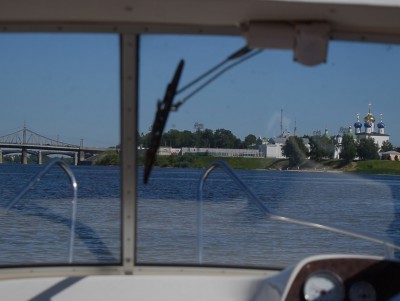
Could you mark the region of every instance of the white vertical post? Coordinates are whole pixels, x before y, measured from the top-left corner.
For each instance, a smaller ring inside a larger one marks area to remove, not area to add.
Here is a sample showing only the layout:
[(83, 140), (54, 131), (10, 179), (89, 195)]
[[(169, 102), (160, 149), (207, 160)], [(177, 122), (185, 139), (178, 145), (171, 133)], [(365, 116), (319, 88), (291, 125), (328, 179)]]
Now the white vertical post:
[(122, 188), (121, 195), (123, 211), (122, 222), (122, 256), (124, 272), (127, 274), (132, 274), (135, 264), (135, 227), (136, 205), (136, 152), (137, 114), (138, 82), (138, 36), (134, 34), (123, 34), (121, 37), (121, 90), (121, 154), (121, 184)]

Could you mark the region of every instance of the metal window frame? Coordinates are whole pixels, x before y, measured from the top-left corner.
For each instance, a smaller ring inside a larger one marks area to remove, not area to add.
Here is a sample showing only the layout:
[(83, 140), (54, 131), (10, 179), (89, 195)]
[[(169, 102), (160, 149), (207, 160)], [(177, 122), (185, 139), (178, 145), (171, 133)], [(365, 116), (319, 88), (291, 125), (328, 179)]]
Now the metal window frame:
[[(113, 265), (105, 264), (84, 264), (56, 266), (44, 264), (43, 266), (25, 266), (0, 267), (0, 279), (4, 279), (28, 277), (61, 275), (66, 276), (104, 274), (133, 274), (135, 261), (135, 230), (136, 208), (136, 195), (137, 191), (136, 182), (137, 178), (136, 171), (136, 141), (138, 109), (138, 51), (139, 35), (136, 33), (129, 33), (115, 32), (120, 37), (120, 115), (121, 169), (121, 191), (120, 200), (122, 208), (121, 213), (121, 260), (120, 264)], [(35, 33), (56, 32), (55, 28), (47, 26), (42, 27), (38, 26), (35, 30), (23, 30), (23, 27), (14, 28), (11, 32), (18, 32), (22, 31)], [(89, 33), (98, 31), (76, 30), (67, 31), (73, 33)], [(111, 31), (104, 30), (104, 34)]]
[(123, 34), (121, 37), (121, 125), (121, 176), (122, 228), (122, 262), (124, 273), (129, 274), (133, 273), (135, 262), (135, 237), (136, 203), (137, 187), (136, 148), (138, 108), (138, 52), (139, 36), (132, 34)]

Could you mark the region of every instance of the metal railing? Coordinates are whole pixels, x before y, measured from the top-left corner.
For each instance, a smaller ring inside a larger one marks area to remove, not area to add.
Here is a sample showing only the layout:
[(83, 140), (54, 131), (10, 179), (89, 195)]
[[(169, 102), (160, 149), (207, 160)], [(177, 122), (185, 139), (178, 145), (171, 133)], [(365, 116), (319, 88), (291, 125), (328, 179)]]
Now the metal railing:
[(203, 174), (198, 185), (197, 198), (198, 199), (197, 206), (197, 245), (198, 261), (200, 265), (203, 260), (202, 256), (203, 250), (203, 244), (202, 240), (203, 232), (203, 219), (202, 215), (203, 205), (203, 189), (206, 180), (212, 171), (218, 168), (222, 169), (237, 185), (248, 197), (264, 214), (269, 219), (316, 228), (364, 240), (383, 245), (385, 257), (394, 258), (394, 249), (400, 250), (400, 246), (385, 238), (377, 237), (371, 234), (362, 233), (357, 231), (352, 231), (339, 227), (325, 224), (321, 224), (305, 220), (277, 214), (268, 209), (263, 203), (247, 186), (238, 176), (233, 169), (228, 166), (224, 161), (213, 161)]
[(78, 185), (75, 176), (70, 168), (65, 162), (60, 159), (54, 159), (47, 164), (41, 171), (37, 173), (27, 185), (20, 191), (18, 195), (13, 198), (6, 207), (5, 212), (6, 213), (17, 203), (21, 200), (24, 195), (38, 182), (39, 182), (44, 175), (48, 173), (51, 168), (55, 165), (57, 165), (64, 170), (70, 181), (72, 188), (73, 192), (72, 207), (71, 220), (70, 235), (68, 257), (68, 262), (71, 263), (73, 262), (73, 254), (75, 234), (76, 218), (77, 205), (78, 191)]

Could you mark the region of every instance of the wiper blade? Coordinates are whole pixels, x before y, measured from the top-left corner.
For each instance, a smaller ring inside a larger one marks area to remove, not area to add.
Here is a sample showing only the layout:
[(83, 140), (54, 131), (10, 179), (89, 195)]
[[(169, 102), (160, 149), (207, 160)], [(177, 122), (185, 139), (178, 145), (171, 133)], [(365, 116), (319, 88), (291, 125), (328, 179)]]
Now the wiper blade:
[(176, 94), (179, 94), (193, 86), (203, 80), (209, 77), (205, 82), (200, 85), (191, 92), (176, 103), (172, 105), (171, 110), (173, 111), (177, 111), (179, 107), (196, 94), (219, 77), (232, 68), (255, 56), (263, 51), (263, 49), (252, 49), (246, 46), (231, 54), (227, 58), (210, 69), (180, 89)]
[(177, 89), (182, 72), (184, 64), (184, 60), (181, 60), (178, 65), (175, 72), (171, 82), (168, 84), (163, 101), (158, 101), (157, 106), (157, 110), (154, 122), (152, 128), (150, 146), (146, 153), (146, 157), (144, 173), (144, 183), (147, 184), (155, 159), (157, 151), (159, 147), (161, 139), (172, 105)]

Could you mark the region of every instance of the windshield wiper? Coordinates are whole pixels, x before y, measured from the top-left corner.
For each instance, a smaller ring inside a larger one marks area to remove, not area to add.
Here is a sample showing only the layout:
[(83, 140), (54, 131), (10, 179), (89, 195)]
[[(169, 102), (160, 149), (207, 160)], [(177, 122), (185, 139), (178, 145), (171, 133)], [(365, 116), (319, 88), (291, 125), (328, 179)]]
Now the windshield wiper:
[(189, 88), (196, 84), (221, 68), (225, 65), (227, 65), (194, 90), (171, 107), (171, 111), (177, 111), (179, 107), (205, 87), (222, 75), (229, 70), (234, 67), (249, 59), (263, 51), (262, 49), (252, 49), (247, 46), (245, 46), (240, 49), (227, 57), (227, 58), (210, 69), (186, 85), (178, 91), (177, 90), (177, 95), (183, 92)]
[(168, 117), (177, 89), (182, 72), (184, 64), (184, 60), (181, 60), (177, 67), (172, 80), (168, 85), (165, 94), (163, 101), (158, 101), (157, 106), (157, 111), (154, 122), (152, 128), (150, 146), (146, 153), (146, 157), (144, 173), (144, 183), (147, 183), (154, 163), (157, 151), (160, 144), (161, 139)]
[[(152, 128), (150, 146), (146, 153), (145, 167), (144, 172), (144, 183), (147, 184), (155, 159), (166, 123), (170, 111), (175, 111), (190, 98), (223, 74), (235, 66), (245, 61), (262, 52), (262, 49), (253, 50), (246, 46), (238, 50), (216, 65), (189, 83), (179, 90), (177, 88), (185, 61), (181, 60), (176, 70), (173, 78), (171, 82), (167, 87), (163, 102), (158, 101), (157, 106), (157, 110), (154, 122)], [(183, 92), (209, 76), (211, 77), (181, 100), (174, 104), (173, 101), (175, 96)], [(215, 74), (211, 76), (214, 72)]]

